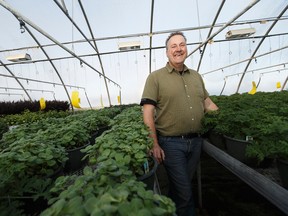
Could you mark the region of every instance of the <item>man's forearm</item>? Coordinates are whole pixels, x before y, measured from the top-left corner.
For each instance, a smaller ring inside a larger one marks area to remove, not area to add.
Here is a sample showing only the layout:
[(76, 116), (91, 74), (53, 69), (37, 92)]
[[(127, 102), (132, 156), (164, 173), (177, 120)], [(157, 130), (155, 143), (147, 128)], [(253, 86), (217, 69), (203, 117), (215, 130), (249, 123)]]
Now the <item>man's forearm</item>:
[(143, 120), (145, 124), (149, 127), (150, 131), (150, 137), (152, 137), (154, 142), (154, 145), (158, 145), (158, 143), (156, 131), (154, 119), (154, 107), (150, 107), (153, 105), (144, 105), (143, 114)]

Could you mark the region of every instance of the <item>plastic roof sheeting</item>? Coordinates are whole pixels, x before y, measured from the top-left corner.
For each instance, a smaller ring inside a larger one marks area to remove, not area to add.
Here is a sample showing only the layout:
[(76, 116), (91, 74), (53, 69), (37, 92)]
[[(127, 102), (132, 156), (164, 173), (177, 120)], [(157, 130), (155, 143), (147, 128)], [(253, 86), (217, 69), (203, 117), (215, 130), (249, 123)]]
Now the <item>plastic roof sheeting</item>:
[[(248, 92), (252, 89), (252, 82), (257, 83), (257, 91), (279, 91), (287, 88), (288, 50), (288, 35), (287, 29), (288, 23), (287, 0), (272, 1), (268, 0), (253, 1), (249, 0), (238, 1), (180, 0), (176, 2), (171, 0), (155, 0), (147, 1), (131, 0), (85, 1), (75, 0), (69, 1), (61, 0), (40, 1), (26, 0), (20, 1), (0, 0), (0, 18), (3, 22), (1, 34), (0, 53), (0, 101), (33, 100), (39, 100), (43, 97), (47, 100), (70, 100), (73, 91), (78, 91), (81, 99), (81, 107), (94, 107), (114, 105), (118, 104), (118, 98), (120, 94), (122, 103), (139, 103), (146, 78), (150, 72), (164, 66), (167, 62), (166, 51), (164, 46), (167, 36), (174, 31), (183, 31), (187, 38), (189, 56), (185, 62), (187, 66), (196, 70), (202, 75), (207, 89), (211, 95), (230, 94)], [(257, 31), (250, 36), (233, 39), (225, 39), (226, 32), (253, 27)], [(6, 57), (24, 53), (28, 53), (32, 60), (23, 62), (9, 62)], [(139, 49), (120, 51), (118, 45), (123, 42), (136, 42), (141, 44)]]

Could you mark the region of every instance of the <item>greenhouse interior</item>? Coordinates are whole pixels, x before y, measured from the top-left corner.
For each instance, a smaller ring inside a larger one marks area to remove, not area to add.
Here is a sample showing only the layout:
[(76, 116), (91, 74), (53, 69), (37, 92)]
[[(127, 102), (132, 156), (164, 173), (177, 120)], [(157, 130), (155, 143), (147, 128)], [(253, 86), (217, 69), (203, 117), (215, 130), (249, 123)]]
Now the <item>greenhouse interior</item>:
[(167, 64), (168, 56), (165, 42), (171, 33), (180, 32), (186, 36), (187, 54), (185, 65), (199, 74), (212, 101), (218, 106), (219, 110), (205, 113), (201, 121), (202, 128), (198, 133), (203, 139), (200, 161), (191, 183), (193, 192), (196, 215), (235, 216), (288, 216), (288, 27), (288, 0), (245, 0), (239, 1), (227, 0), (177, 0), (153, 0), (149, 1), (129, 0), (84, 1), (78, 0), (23, 1), (0, 0), (0, 19), (2, 24), (0, 53), (0, 215), (42, 215), (132, 215), (167, 215), (176, 216), (176, 205), (169, 196), (169, 181), (164, 165), (157, 162), (149, 152), (153, 147), (150, 130), (143, 120), (143, 108), (140, 104), (147, 77)]

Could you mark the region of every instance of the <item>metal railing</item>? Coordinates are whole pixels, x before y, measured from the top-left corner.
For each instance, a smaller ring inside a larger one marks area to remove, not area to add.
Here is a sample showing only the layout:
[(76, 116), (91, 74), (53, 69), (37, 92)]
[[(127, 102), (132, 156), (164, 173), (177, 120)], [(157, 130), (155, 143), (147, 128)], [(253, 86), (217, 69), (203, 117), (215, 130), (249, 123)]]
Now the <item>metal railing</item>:
[[(205, 140), (203, 142), (203, 151), (213, 158), (221, 164), (227, 169), (247, 184), (277, 207), (283, 212), (288, 215), (288, 190), (287, 190), (278, 184), (246, 165), (234, 158)], [(199, 185), (199, 178), (198, 180), (198, 187)], [(200, 184), (201, 186), (201, 179)]]

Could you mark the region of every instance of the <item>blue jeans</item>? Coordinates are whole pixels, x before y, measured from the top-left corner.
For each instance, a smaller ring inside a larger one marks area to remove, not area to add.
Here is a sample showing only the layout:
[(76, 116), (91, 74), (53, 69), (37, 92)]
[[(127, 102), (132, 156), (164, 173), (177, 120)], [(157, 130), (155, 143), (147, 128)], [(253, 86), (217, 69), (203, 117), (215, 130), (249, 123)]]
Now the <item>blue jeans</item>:
[(164, 151), (165, 155), (165, 159), (163, 162), (165, 168), (169, 179), (169, 197), (175, 202), (176, 206), (176, 212), (177, 216), (192, 216), (196, 215), (192, 191), (192, 179), (195, 172), (197, 168), (198, 163), (200, 159), (202, 143), (203, 141), (201, 137), (197, 137), (189, 139), (183, 139), (180, 137), (170, 137), (158, 136), (158, 140), (159, 144)]

